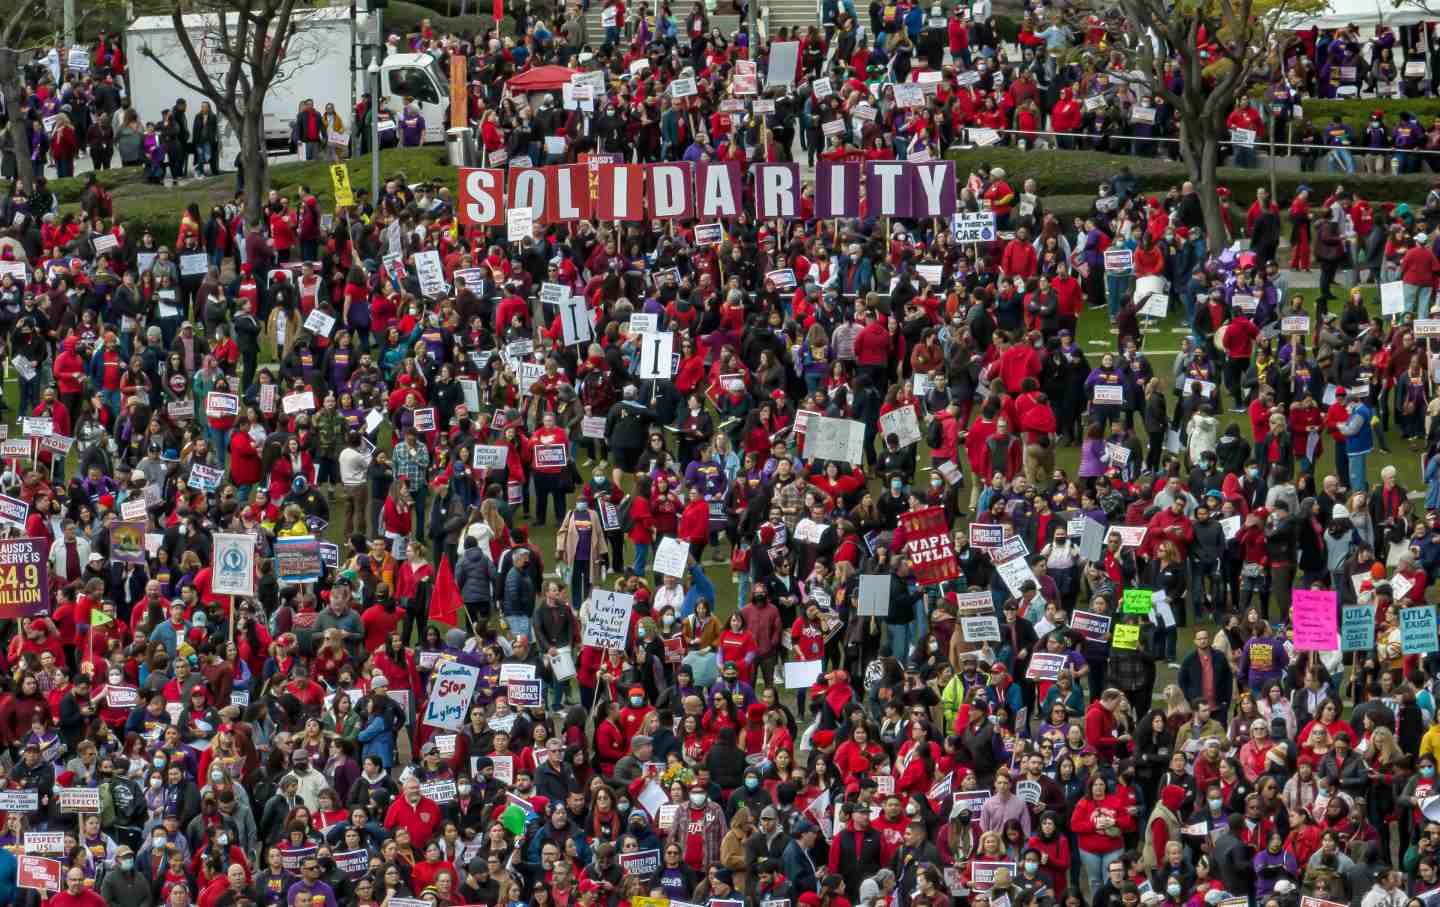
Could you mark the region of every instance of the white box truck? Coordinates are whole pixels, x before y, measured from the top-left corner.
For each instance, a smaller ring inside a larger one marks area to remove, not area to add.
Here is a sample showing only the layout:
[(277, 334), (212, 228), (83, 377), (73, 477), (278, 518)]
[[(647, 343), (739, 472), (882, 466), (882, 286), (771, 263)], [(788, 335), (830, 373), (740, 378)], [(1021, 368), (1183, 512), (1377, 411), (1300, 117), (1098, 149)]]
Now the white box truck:
[[(264, 117), (267, 143), (289, 145), (292, 125), (304, 99), (310, 98), (321, 112), (327, 103), (334, 104), (348, 132), (354, 133), (354, 104), (368, 89), (368, 74), (351, 70), (351, 48), (356, 40), (356, 26), (347, 7), (328, 7), (295, 12), (296, 32), (287, 49), (282, 78), (273, 85), (265, 102)], [(160, 61), (187, 80), (194, 81), (192, 64), (177, 37), (171, 16), (138, 17), (126, 30), (126, 54), (130, 69), (133, 104), (143, 122), (159, 121), (163, 110), (171, 108), (177, 99), (185, 98), (191, 119), (205, 98), (166, 72)], [(448, 79), (444, 77), (436, 60), (428, 54), (393, 54), (384, 59), (381, 69), (381, 91), (398, 117), (404, 97), (412, 98), (426, 120), (426, 142), (444, 141), (448, 101)], [(221, 51), (216, 15), (187, 15), (182, 19), (201, 60), (211, 78), (222, 84), (230, 62)], [(235, 144), (222, 117), (222, 143), (233, 156)]]

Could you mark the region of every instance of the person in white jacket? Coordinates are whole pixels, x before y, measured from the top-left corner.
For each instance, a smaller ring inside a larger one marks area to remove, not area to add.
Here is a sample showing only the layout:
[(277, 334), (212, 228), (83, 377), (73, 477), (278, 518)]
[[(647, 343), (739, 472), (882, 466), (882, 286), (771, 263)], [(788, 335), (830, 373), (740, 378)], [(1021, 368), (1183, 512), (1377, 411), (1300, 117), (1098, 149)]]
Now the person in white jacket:
[(79, 578), (88, 563), (91, 551), (90, 542), (77, 534), (77, 526), (73, 520), (65, 520), (62, 526), (62, 536), (52, 544), (49, 554), (49, 567), (51, 576), (64, 584)]

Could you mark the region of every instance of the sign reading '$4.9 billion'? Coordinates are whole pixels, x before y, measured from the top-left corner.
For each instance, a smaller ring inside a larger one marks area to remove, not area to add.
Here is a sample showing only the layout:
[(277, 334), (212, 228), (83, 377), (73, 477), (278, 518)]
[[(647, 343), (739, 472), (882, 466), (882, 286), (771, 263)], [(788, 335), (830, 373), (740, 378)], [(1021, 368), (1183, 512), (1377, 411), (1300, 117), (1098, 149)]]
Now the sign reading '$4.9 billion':
[(50, 598), (46, 557), (43, 540), (23, 538), (0, 541), (0, 618), (12, 618), (45, 614), (50, 611)]

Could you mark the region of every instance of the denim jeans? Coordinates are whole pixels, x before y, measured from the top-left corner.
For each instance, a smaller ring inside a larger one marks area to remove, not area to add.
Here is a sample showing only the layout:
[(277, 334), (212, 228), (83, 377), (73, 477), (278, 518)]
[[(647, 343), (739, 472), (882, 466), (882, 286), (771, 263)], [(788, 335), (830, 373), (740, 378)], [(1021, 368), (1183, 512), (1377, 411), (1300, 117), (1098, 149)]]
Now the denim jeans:
[(1366, 460), (1368, 453), (1347, 453), (1350, 486), (1352, 490), (1369, 488), (1366, 477)]
[(891, 653), (895, 658), (903, 664), (908, 660), (909, 653), (918, 638), (914, 622), (904, 624), (887, 624)]
[(1107, 878), (1107, 867), (1109, 863), (1119, 858), (1122, 852), (1119, 848), (1105, 854), (1093, 854), (1083, 849), (1079, 851), (1082, 865), (1086, 875), (1086, 881), (1088, 888), (1088, 903), (1094, 903), (1098, 890)]
[(1405, 311), (1413, 314), (1418, 318), (1424, 318), (1428, 317), (1432, 288), (1428, 286), (1405, 283), (1402, 285), (1405, 307)]
[(1133, 280), (1130, 275), (1111, 275), (1107, 274), (1105, 279), (1107, 299), (1110, 317), (1114, 321), (1123, 305)]
[(635, 553), (632, 568), (635, 574), (639, 575), (643, 575), (649, 559), (650, 543), (635, 543)]
[(531, 620), (529, 616), (505, 614), (504, 618), (511, 632), (512, 638), (517, 638), (523, 635), (530, 639), (531, 631)]

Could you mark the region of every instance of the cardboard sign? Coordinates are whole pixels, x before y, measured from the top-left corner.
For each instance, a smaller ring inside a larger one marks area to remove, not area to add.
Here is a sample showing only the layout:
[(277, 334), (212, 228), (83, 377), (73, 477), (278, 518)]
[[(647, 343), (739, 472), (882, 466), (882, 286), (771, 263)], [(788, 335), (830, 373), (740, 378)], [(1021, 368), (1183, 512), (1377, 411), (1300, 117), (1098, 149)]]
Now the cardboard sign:
[(297, 413), (314, 411), (316, 407), (315, 399), (313, 391), (305, 391), (299, 393), (289, 394), (282, 398), (282, 412), (286, 415), (293, 415)]
[(596, 589), (592, 592), (588, 613), (582, 627), (582, 644), (606, 650), (624, 651), (630, 628), (630, 621), (634, 606), (634, 595)]

